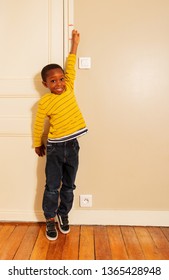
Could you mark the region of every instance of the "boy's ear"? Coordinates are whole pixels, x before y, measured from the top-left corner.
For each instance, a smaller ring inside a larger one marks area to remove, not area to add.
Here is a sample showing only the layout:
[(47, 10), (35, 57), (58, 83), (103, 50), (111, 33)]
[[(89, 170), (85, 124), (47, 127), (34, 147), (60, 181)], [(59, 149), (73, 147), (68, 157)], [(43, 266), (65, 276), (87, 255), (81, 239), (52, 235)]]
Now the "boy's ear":
[(47, 83), (43, 81), (42, 80), (42, 84), (46, 87), (47, 87)]

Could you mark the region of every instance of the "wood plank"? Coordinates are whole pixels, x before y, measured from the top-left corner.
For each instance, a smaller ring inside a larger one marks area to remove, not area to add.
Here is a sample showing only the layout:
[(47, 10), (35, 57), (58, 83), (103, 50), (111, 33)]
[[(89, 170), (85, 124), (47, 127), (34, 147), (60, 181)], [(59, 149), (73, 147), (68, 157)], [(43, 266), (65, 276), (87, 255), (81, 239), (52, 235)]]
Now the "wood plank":
[(0, 232), (3, 227), (5, 225), (2, 223), (0, 223)]
[(125, 244), (127, 253), (128, 254), (128, 258), (132, 260), (138, 260), (145, 259), (145, 258), (144, 254), (140, 245), (134, 229), (134, 227), (128, 226), (122, 226), (121, 229)]
[(169, 242), (169, 227), (161, 227), (161, 229), (163, 233)]
[(137, 235), (138, 239), (144, 253), (146, 260), (153, 260), (162, 259), (163, 257), (163, 256), (156, 246), (147, 228), (145, 227), (135, 227), (135, 231)]
[(14, 258), (16, 260), (27, 260), (29, 259), (33, 249), (35, 243), (40, 229), (40, 224), (36, 223), (34, 224), (30, 224), (20, 245), (16, 254)]
[(93, 260), (95, 259), (94, 250), (94, 241), (93, 230), (93, 226), (81, 226), (80, 237), (79, 255), (79, 260)]
[(14, 230), (16, 226), (16, 224), (4, 224), (4, 225), (0, 232), (0, 257), (1, 255), (1, 249), (7, 241), (10, 236)]
[(112, 259), (111, 250), (108, 237), (106, 226), (95, 226), (94, 230), (95, 248), (95, 259), (98, 260), (110, 260)]
[(79, 248), (79, 240), (80, 230), (80, 226), (71, 226), (71, 230), (70, 233), (67, 234), (66, 237), (62, 253), (62, 259), (65, 260), (78, 260)]
[(121, 231), (120, 227), (118, 226), (107, 226), (108, 236), (111, 250), (112, 258), (112, 259), (117, 260), (124, 260), (128, 259), (128, 257), (125, 246)]
[(61, 260), (62, 258), (63, 249), (65, 245), (66, 239), (66, 235), (59, 232), (58, 233), (58, 239), (54, 241), (50, 242), (48, 251), (46, 259), (49, 260)]
[(159, 259), (164, 260), (169, 260), (169, 244), (168, 240), (165, 236), (163, 232), (160, 228), (161, 227), (148, 227), (148, 229), (157, 247), (161, 253), (161, 255), (164, 255)]
[(7, 260), (12, 260), (14, 257), (18, 248), (20, 245), (25, 234), (27, 230), (28, 226), (27, 224), (20, 224), (22, 225), (17, 225), (13, 231), (12, 232), (10, 236), (10, 239), (9, 237), (1, 248), (0, 259)]
[(50, 242), (54, 242), (53, 241), (49, 241), (46, 237), (45, 235), (46, 229), (46, 224), (42, 224), (40, 227), (39, 233), (34, 247), (32, 253), (30, 257), (31, 260), (45, 260), (47, 255), (49, 244)]

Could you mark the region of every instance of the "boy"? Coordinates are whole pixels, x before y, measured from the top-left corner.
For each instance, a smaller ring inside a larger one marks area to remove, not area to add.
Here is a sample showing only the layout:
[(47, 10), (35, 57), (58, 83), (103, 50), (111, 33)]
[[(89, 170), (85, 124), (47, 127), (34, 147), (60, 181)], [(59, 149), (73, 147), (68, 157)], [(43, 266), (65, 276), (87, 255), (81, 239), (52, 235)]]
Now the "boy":
[[(59, 229), (62, 233), (66, 234), (70, 231), (68, 219), (68, 214), (72, 207), (74, 195), (73, 192), (76, 187), (74, 183), (78, 167), (78, 159), (79, 145), (76, 137), (86, 134), (87, 130), (85, 122), (77, 104), (74, 93), (75, 67), (77, 50), (80, 39), (80, 35), (76, 30), (72, 30), (72, 46), (67, 60), (67, 64), (65, 72), (59, 65), (55, 64), (46, 65), (41, 71), (42, 81), (43, 85), (50, 90), (50, 93), (45, 94), (39, 101), (34, 128), (34, 145), (36, 154), (41, 157), (45, 155), (45, 147), (42, 141), (42, 137), (45, 117), (49, 117), (50, 126), (47, 144), (47, 156), (45, 174), (46, 172), (46, 182), (42, 205), (46, 222), (46, 237), (50, 240), (57, 240), (58, 235), (55, 223), (55, 217), (57, 220)], [(58, 206), (58, 198), (60, 202)]]

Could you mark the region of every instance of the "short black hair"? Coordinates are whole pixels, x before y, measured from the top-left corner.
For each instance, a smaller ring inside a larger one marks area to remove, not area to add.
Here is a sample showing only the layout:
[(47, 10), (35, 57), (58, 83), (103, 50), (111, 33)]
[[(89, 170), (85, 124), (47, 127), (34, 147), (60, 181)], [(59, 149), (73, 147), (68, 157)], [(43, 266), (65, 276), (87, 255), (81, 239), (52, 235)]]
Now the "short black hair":
[(43, 68), (41, 72), (41, 76), (43, 81), (46, 82), (47, 74), (48, 71), (53, 69), (57, 69), (57, 68), (61, 69), (64, 74), (64, 71), (62, 67), (60, 65), (56, 64), (49, 64), (47, 65)]

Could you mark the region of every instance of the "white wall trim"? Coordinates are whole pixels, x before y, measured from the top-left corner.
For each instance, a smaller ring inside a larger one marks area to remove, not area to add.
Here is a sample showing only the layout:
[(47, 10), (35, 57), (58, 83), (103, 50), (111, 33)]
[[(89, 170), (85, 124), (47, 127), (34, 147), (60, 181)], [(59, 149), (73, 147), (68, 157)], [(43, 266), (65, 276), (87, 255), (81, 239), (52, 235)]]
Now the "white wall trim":
[[(75, 210), (73, 209), (70, 214), (70, 224), (79, 225), (116, 225), (137, 226), (169, 226), (169, 211), (137, 211), (103, 210)], [(44, 221), (43, 211), (35, 211), (37, 212), (29, 211), (0, 211), (0, 221), (4, 221), (33, 222), (40, 222)]]
[(64, 62), (65, 62), (69, 52), (70, 48), (71, 34), (74, 27), (74, 0), (64, 0)]

